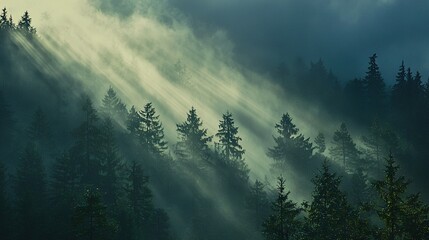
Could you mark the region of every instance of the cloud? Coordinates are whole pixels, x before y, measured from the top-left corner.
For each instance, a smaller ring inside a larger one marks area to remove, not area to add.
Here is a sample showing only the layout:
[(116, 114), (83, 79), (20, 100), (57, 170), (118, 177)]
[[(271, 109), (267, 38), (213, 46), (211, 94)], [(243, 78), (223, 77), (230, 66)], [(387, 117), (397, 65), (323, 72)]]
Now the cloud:
[(202, 32), (219, 28), (225, 30), (235, 45), (236, 58), (241, 62), (257, 69), (268, 70), (281, 61), (302, 57), (307, 61), (315, 61), (321, 58), (339, 75), (342, 80), (347, 80), (363, 75), (366, 70), (368, 56), (376, 52), (380, 56), (379, 61), (382, 70), (387, 81), (392, 82), (397, 68), (403, 60), (414, 69), (425, 73), (429, 72), (429, 68), (427, 64), (429, 48), (426, 43), (429, 39), (429, 33), (424, 30), (429, 18), (425, 11), (429, 6), (429, 2), (420, 0), (410, 2), (406, 1), (382, 0), (373, 1), (365, 0), (361, 1), (341, 0), (271, 0), (267, 1), (255, 0), (244, 1), (240, 0), (221, 1), (199, 0), (175, 0), (169, 2), (183, 11), (192, 21), (195, 29)]

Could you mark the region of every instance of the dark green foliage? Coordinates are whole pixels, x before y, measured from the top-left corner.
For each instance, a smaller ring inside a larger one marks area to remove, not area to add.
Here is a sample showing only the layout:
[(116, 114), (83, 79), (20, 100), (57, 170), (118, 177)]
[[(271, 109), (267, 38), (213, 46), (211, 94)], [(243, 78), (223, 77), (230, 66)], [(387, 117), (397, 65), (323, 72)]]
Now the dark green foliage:
[(316, 144), (315, 148), (316, 148), (318, 153), (321, 154), (323, 154), (325, 152), (326, 148), (325, 137), (323, 133), (319, 133), (315, 139), (314, 142), (315, 146)]
[(295, 235), (296, 236), (300, 228), (300, 223), (297, 218), (301, 211), (301, 209), (297, 207), (297, 204), (290, 200), (289, 197), (290, 192), (285, 192), (285, 179), (279, 176), (277, 186), (277, 198), (272, 204), (272, 210), (273, 214), (264, 222), (263, 227), (263, 234), (266, 240), (287, 240), (296, 239)]
[(98, 123), (99, 118), (95, 109), (92, 104), (92, 102), (88, 96), (84, 101), (82, 107), (83, 117), (83, 121), (80, 125), (75, 131), (76, 142), (71, 151), (71, 156), (73, 160), (79, 163), (80, 168), (80, 172), (82, 175), (82, 183), (90, 185), (96, 185), (100, 183), (100, 178), (99, 176), (101, 168), (100, 155), (100, 148), (99, 144), (101, 135)]
[(17, 25), (17, 29), (21, 31), (26, 34), (30, 34), (32, 35), (36, 33), (36, 30), (33, 26), (32, 28), (31, 22), (32, 20), (29, 15), (28, 11), (25, 11), (23, 15)]
[(384, 226), (381, 231), (380, 235), (382, 239), (391, 240), (400, 239), (402, 236), (402, 231), (401, 227), (403, 223), (401, 217), (403, 213), (402, 211), (405, 192), (409, 183), (403, 176), (396, 176), (399, 169), (394, 160), (392, 154), (387, 161), (387, 164), (385, 170), (385, 179), (377, 181), (374, 184), (375, 189), (379, 196), (382, 201), (383, 205), (377, 210), (377, 214), (383, 222)]
[(347, 201), (345, 194), (340, 189), (341, 179), (334, 173), (330, 171), (327, 161), (324, 161), (321, 172), (312, 179), (314, 186), (311, 203), (306, 203), (304, 204), (307, 214), (305, 226), (304, 239), (310, 239), (330, 240), (332, 239), (343, 240), (354, 239), (368, 239), (368, 229), (365, 222), (359, 219), (356, 212), (351, 207)]
[(407, 83), (405, 77), (406, 76), (404, 63), (402, 60), (402, 63), (400, 67), (396, 76), (396, 81), (392, 88), (391, 99), (392, 105), (397, 109), (401, 111), (405, 109), (406, 105), (405, 103), (407, 95)]
[(99, 145), (100, 157), (100, 176), (100, 186), (103, 196), (108, 207), (112, 210), (116, 208), (118, 204), (121, 193), (121, 172), (123, 169), (123, 165), (120, 157), (118, 152), (118, 148), (116, 142), (114, 134), (114, 129), (112, 121), (110, 118), (106, 118), (103, 123), (101, 127), (101, 132)]
[(177, 124), (177, 130), (179, 137), (179, 141), (177, 144), (176, 153), (179, 159), (207, 159), (209, 150), (208, 143), (212, 141), (212, 136), (208, 136), (207, 129), (201, 127), (203, 123), (198, 116), (194, 107), (193, 106), (187, 115), (187, 120), (181, 124)]
[(267, 155), (274, 160), (276, 164), (284, 170), (288, 164), (292, 164), (294, 166), (299, 166), (306, 165), (312, 156), (313, 148), (312, 144), (309, 140), (309, 138), (305, 138), (302, 134), (298, 134), (299, 130), (292, 121), (292, 119), (288, 113), (282, 115), (282, 117), (279, 123), (278, 122), (275, 126), (278, 136), (274, 137), (275, 145), (273, 148), (269, 148)]
[(243, 158), (245, 151), (240, 144), (241, 139), (238, 135), (238, 127), (236, 127), (231, 113), (227, 112), (225, 115), (224, 113), (221, 121), (220, 119), (219, 125), (219, 129), (216, 135), (219, 139), (219, 143), (217, 151), (219, 151), (222, 158), (226, 160), (227, 164), (233, 165), (233, 168), (237, 169), (239, 174), (239, 178), (247, 183), (248, 178), (248, 174), (249, 170)]
[(141, 123), (141, 117), (136, 110), (135, 106), (132, 106), (128, 114), (127, 121), (127, 128), (132, 135), (134, 136), (138, 136)]
[(233, 160), (242, 159), (244, 152), (245, 152), (239, 142), (242, 140), (238, 135), (237, 137), (238, 131), (238, 127), (236, 127), (231, 113), (227, 112), (226, 114), (223, 114), (222, 119), (219, 123), (219, 129), (216, 135), (219, 139), (219, 149), (222, 155), (229, 161)]
[(102, 113), (109, 117), (114, 118), (125, 117), (127, 114), (127, 110), (126, 106), (118, 97), (116, 93), (112, 87), (110, 86), (107, 92), (102, 101)]
[(404, 211), (403, 222), (404, 223), (403, 228), (405, 235), (404, 239), (410, 240), (419, 239), (429, 239), (429, 206), (421, 200), (420, 194), (415, 194), (408, 196), (404, 203), (403, 210)]
[(255, 180), (255, 182), (252, 186), (251, 184), (248, 195), (246, 199), (246, 208), (252, 221), (252, 228), (259, 232), (263, 222), (264, 222), (268, 215), (269, 214), (270, 206), (267, 194), (264, 189), (264, 185), (260, 180)]
[(0, 17), (0, 30), (13, 30), (15, 26), (14, 25), (12, 18), (10, 15), (8, 19), (7, 13), (7, 9), (5, 8), (3, 8)]
[(152, 105), (152, 103), (147, 103), (144, 107), (144, 109), (139, 112), (140, 120), (140, 125), (138, 129), (138, 136), (141, 144), (146, 152), (148, 152), (157, 156), (161, 155), (167, 148), (167, 143), (164, 138), (164, 130), (162, 124), (159, 120), (159, 115), (156, 115), (155, 109)]
[(16, 198), (15, 209), (17, 217), (17, 222), (16, 229), (17, 239), (30, 239), (41, 240), (46, 238), (46, 221), (47, 213), (45, 207), (47, 202), (46, 187), (46, 178), (42, 160), (34, 145), (28, 144), (23, 153), (20, 159), (16, 174), (15, 185), (15, 194)]
[(399, 145), (398, 139), (395, 133), (394, 133), (388, 129), (381, 126), (379, 120), (375, 119), (370, 126), (369, 131), (367, 135), (362, 137), (363, 142), (366, 148), (365, 151), (366, 159), (371, 160), (376, 165), (377, 175), (381, 176), (381, 168), (382, 164), (383, 156), (387, 156), (391, 152), (398, 151)]
[(330, 149), (330, 153), (332, 157), (336, 160), (341, 161), (344, 169), (350, 168), (356, 166), (358, 159), (359, 155), (359, 151), (357, 150), (356, 145), (353, 140), (349, 133), (346, 124), (342, 123), (339, 130), (334, 133), (332, 144), (334, 145)]
[(373, 54), (370, 58), (368, 70), (364, 79), (364, 86), (366, 93), (367, 101), (370, 117), (374, 117), (380, 113), (385, 105), (385, 84), (380, 72), (378, 66), (376, 62), (377, 55)]
[(100, 194), (97, 189), (95, 190), (87, 190), (84, 195), (84, 199), (82, 203), (75, 207), (73, 215), (73, 223), (75, 235), (77, 239), (100, 240), (104, 240), (113, 239), (115, 232), (116, 234), (117, 228), (116, 223), (107, 215), (107, 211), (106, 206), (102, 203), (102, 199)]
[(77, 163), (71, 159), (69, 153), (64, 152), (61, 156), (57, 157), (53, 165), (50, 184), (50, 199), (49, 203), (52, 208), (50, 222), (57, 227), (50, 229), (51, 236), (56, 239), (73, 239), (72, 218), (74, 208), (77, 204), (78, 200), (78, 193), (80, 193), (80, 178), (79, 169)]
[(382, 239), (390, 240), (401, 239), (426, 239), (429, 235), (429, 206), (421, 201), (419, 193), (417, 194), (406, 196), (407, 192), (407, 188), (410, 182), (403, 176), (398, 176), (399, 167), (396, 163), (392, 155), (389, 156), (385, 168), (385, 174), (384, 179), (374, 182), (375, 189), (380, 199), (380, 205), (376, 206), (377, 214), (383, 223), (382, 227), (378, 230), (378, 236)]
[(148, 237), (153, 230), (150, 226), (150, 223), (154, 216), (154, 207), (152, 201), (152, 194), (148, 186), (148, 177), (144, 175), (141, 165), (134, 161), (131, 165), (128, 171), (128, 184), (126, 188), (128, 204), (132, 227), (131, 226), (131, 231), (133, 231), (137, 239), (145, 236)]

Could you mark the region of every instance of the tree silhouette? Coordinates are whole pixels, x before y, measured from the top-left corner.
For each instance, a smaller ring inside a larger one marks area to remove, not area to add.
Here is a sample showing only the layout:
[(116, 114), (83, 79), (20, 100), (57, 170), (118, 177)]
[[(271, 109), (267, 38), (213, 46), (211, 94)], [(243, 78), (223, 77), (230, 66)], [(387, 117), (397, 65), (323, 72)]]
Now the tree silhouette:
[(345, 124), (346, 123), (342, 123), (339, 130), (334, 133), (332, 144), (334, 145), (330, 149), (330, 153), (334, 159), (342, 161), (344, 169), (347, 169), (347, 162), (352, 164), (356, 162), (359, 154), (359, 152), (356, 147), (356, 145), (351, 137)]
[(272, 148), (269, 148), (267, 155), (275, 161), (280, 167), (284, 169), (287, 163), (296, 164), (304, 164), (308, 162), (312, 155), (313, 148), (311, 143), (309, 142), (309, 138), (305, 138), (302, 134), (298, 134), (299, 130), (296, 126), (292, 121), (292, 119), (288, 113), (282, 115), (280, 122), (275, 125), (278, 135), (277, 137), (273, 137), (276, 145)]
[(323, 154), (325, 152), (326, 148), (325, 137), (323, 133), (319, 133), (315, 139), (314, 142), (316, 146), (315, 148), (316, 148), (319, 154)]
[(180, 158), (191, 159), (206, 159), (209, 150), (208, 143), (212, 141), (212, 136), (208, 136), (207, 129), (201, 127), (203, 123), (198, 116), (194, 107), (193, 106), (187, 115), (187, 120), (181, 124), (177, 124), (177, 130), (179, 137), (179, 141), (177, 145), (176, 153)]
[(255, 182), (252, 186), (251, 184), (248, 195), (246, 199), (246, 208), (249, 212), (251, 219), (252, 219), (253, 227), (260, 231), (262, 224), (268, 216), (269, 212), (270, 205), (267, 194), (264, 190), (264, 185), (260, 180), (255, 180)]
[(17, 26), (17, 28), (27, 34), (34, 34), (36, 33), (36, 29), (33, 27), (31, 25), (32, 20), (29, 15), (28, 11), (25, 11), (25, 12), (21, 18)]
[(114, 234), (118, 230), (115, 222), (107, 216), (106, 206), (102, 203), (100, 193), (96, 190), (87, 190), (84, 195), (84, 199), (83, 203), (78, 205), (74, 210), (73, 217), (73, 225), (75, 230), (76, 238), (81, 239), (97, 240), (112, 239)]
[(154, 208), (152, 201), (152, 193), (148, 187), (148, 183), (149, 179), (144, 174), (141, 165), (134, 161), (133, 161), (128, 171), (128, 183), (126, 188), (128, 201), (129, 211), (131, 215), (132, 225), (132, 230), (137, 238), (140, 237), (147, 236), (151, 229), (149, 229), (149, 221), (153, 218)]
[(364, 85), (366, 92), (368, 103), (369, 113), (371, 118), (375, 116), (378, 112), (383, 110), (384, 105), (385, 91), (385, 84), (380, 72), (378, 66), (376, 62), (377, 55), (373, 54), (369, 59), (370, 59), (369, 63), (368, 70), (364, 79)]
[(127, 121), (127, 128), (130, 133), (134, 136), (138, 137), (139, 132), (141, 123), (141, 117), (138, 113), (135, 107), (136, 106), (132, 106), (128, 114)]
[(17, 216), (17, 239), (32, 239), (39, 240), (46, 238), (46, 214), (45, 209), (47, 197), (46, 194), (46, 176), (42, 160), (34, 145), (28, 144), (20, 159), (17, 170), (14, 189), (16, 198), (15, 209)]
[(118, 98), (117, 94), (111, 86), (110, 86), (107, 92), (102, 101), (102, 113), (112, 118), (115, 118), (122, 117), (127, 115), (127, 110), (125, 104)]
[(304, 206), (307, 213), (305, 231), (304, 235), (306, 239), (316, 239), (325, 240), (336, 239), (340, 240), (355, 239), (366, 239), (368, 233), (366, 224), (358, 218), (356, 212), (352, 209), (347, 201), (345, 194), (340, 189), (341, 179), (334, 173), (330, 171), (327, 161), (325, 159), (321, 171), (312, 180), (314, 187), (311, 203), (305, 203)]
[(152, 105), (152, 103), (147, 103), (144, 107), (139, 113), (141, 123), (138, 131), (139, 139), (145, 151), (158, 156), (164, 152), (167, 148), (167, 143), (164, 138), (164, 130), (162, 124), (159, 120), (159, 115), (156, 115), (155, 109)]
[(103, 196), (108, 207), (113, 211), (117, 206), (121, 190), (121, 172), (123, 169), (123, 165), (120, 157), (118, 151), (118, 146), (117, 146), (114, 134), (114, 129), (112, 121), (110, 118), (106, 118), (103, 123), (101, 127), (101, 133), (99, 145), (100, 149), (101, 182), (100, 186), (102, 190)]
[(83, 103), (82, 107), (82, 111), (84, 115), (84, 121), (80, 125), (74, 132), (76, 140), (76, 142), (71, 151), (71, 156), (73, 160), (78, 162), (81, 169), (82, 179), (82, 183), (90, 185), (96, 185), (100, 183), (100, 150), (99, 146), (100, 140), (100, 129), (98, 125), (99, 118), (97, 112), (93, 106), (91, 99), (88, 97), (86, 97)]
[(298, 232), (300, 223), (297, 218), (301, 211), (301, 209), (297, 207), (297, 204), (291, 201), (288, 196), (289, 196), (290, 192), (285, 192), (285, 181), (283, 177), (279, 177), (277, 185), (277, 193), (278, 195), (276, 201), (272, 203), (272, 210), (273, 214), (267, 219), (263, 225), (263, 234), (266, 240), (288, 240), (293, 239), (294, 235)]
[(216, 135), (219, 139), (219, 145), (217, 150), (219, 150), (221, 155), (226, 161), (229, 165), (230, 164), (239, 171), (240, 178), (245, 181), (247, 181), (248, 175), (249, 170), (243, 158), (243, 155), (245, 151), (239, 143), (242, 139), (238, 135), (238, 127), (236, 127), (231, 113), (227, 112), (226, 114), (223, 114), (222, 119), (219, 123), (219, 129)]
[(383, 223), (383, 227), (378, 232), (380, 239), (392, 240), (399, 239), (425, 239), (421, 236), (427, 237), (429, 234), (428, 221), (428, 206), (422, 203), (419, 198), (419, 195), (412, 195), (407, 198), (406, 195), (407, 188), (410, 182), (403, 176), (398, 176), (399, 167), (396, 163), (392, 155), (390, 155), (385, 166), (385, 175), (383, 180), (378, 180), (373, 184), (381, 202), (380, 206), (376, 206), (376, 210), (377, 214)]
[(76, 205), (78, 200), (77, 196), (80, 190), (80, 178), (79, 167), (77, 163), (71, 159), (69, 152), (65, 152), (55, 159), (52, 170), (50, 184), (50, 199), (49, 203), (52, 208), (51, 220), (51, 224), (57, 226), (51, 229), (51, 233), (54, 238), (61, 239), (67, 239), (71, 240), (75, 238), (73, 236), (72, 221), (73, 209)]

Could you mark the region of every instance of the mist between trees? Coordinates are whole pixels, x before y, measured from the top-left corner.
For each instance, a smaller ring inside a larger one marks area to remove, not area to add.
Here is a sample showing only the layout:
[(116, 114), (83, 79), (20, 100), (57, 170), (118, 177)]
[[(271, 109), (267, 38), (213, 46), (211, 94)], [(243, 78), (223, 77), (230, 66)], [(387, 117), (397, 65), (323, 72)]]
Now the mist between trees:
[[(303, 134), (291, 113), (282, 112), (277, 122), (271, 122), (273, 132), (262, 132), (269, 137), (273, 135), (265, 150), (267, 158), (257, 159), (270, 167), (261, 177), (254, 177), (245, 157), (258, 147), (243, 148), (239, 121), (235, 120), (235, 112), (226, 110), (219, 119), (205, 119), (199, 116), (207, 109), (192, 107), (181, 115), (181, 120), (175, 126), (177, 139), (171, 142), (164, 132), (163, 117), (153, 102), (125, 102), (111, 85), (101, 98), (94, 97), (88, 86), (96, 87), (98, 82), (84, 83), (79, 78), (98, 79), (94, 73), (82, 66), (74, 66), (75, 74), (65, 71), (62, 64), (39, 39), (27, 11), (16, 25), (5, 8), (0, 17), (1, 90), (0, 95), (0, 233), (2, 239), (325, 239), (429, 239), (428, 205), (418, 193), (428, 184), (424, 180), (428, 153), (429, 83), (423, 84), (419, 72), (414, 73), (401, 62), (395, 84), (390, 87), (385, 84), (376, 61), (377, 55), (370, 55), (368, 69), (363, 78), (341, 83), (320, 61), (309, 66), (300, 61), (279, 67), (279, 71), (271, 74), (280, 86), (309, 105), (316, 106), (342, 122), (332, 131), (320, 128), (313, 140)], [(192, 88), (185, 64), (179, 61), (163, 73), (182, 86)], [(291, 181), (301, 189), (301, 202), (288, 189)], [(205, 125), (205, 121), (217, 121), (218, 127), (214, 135)], [(404, 174), (417, 180), (413, 185)]]

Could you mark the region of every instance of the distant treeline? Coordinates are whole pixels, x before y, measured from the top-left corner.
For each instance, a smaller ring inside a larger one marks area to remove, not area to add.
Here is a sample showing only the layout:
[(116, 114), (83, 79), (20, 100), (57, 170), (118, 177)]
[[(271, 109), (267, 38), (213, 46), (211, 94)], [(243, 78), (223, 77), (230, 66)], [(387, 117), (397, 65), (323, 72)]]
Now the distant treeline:
[[(273, 123), (276, 132), (272, 146), (267, 151), (267, 160), (273, 166), (267, 179), (249, 180), (250, 169), (246, 163), (238, 127), (234, 120), (233, 113), (227, 112), (222, 115), (217, 133), (213, 136), (209, 135), (195, 108), (191, 108), (183, 122), (176, 124), (178, 142), (167, 144), (161, 119), (152, 103), (145, 103), (141, 109), (135, 106), (127, 107), (112, 87), (96, 105), (73, 78), (55, 79), (44, 75), (13, 43), (8, 29), (2, 27), (0, 55), (6, 64), (0, 66), (0, 80), (13, 80), (0, 91), (0, 239), (206, 239), (265, 239), (269, 240), (316, 239), (429, 239), (429, 208), (420, 195), (410, 193), (409, 181), (401, 175), (396, 159), (407, 160), (409, 165), (428, 166), (419, 160), (426, 156), (428, 140), (423, 137), (429, 128), (423, 120), (429, 116), (428, 86), (422, 84), (418, 72), (414, 76), (402, 63), (393, 90), (387, 90), (376, 63), (376, 55), (371, 57), (365, 78), (351, 81), (343, 88), (320, 62), (311, 66), (310, 70), (301, 69), (302, 76), (295, 77), (307, 82), (283, 83), (305, 96), (353, 124), (368, 128), (362, 139), (364, 146), (358, 147), (344, 122), (333, 134), (328, 143), (323, 128), (313, 141), (302, 134), (288, 113), (284, 113), (278, 123)], [(313, 189), (311, 197), (302, 203), (292, 201), (286, 188), (287, 173), (291, 171), (311, 180)], [(23, 34), (30, 43), (37, 44), (31, 25), (31, 19), (26, 11), (30, 31)], [(278, 177), (277, 188), (270, 188), (270, 179)], [(303, 87), (304, 85), (317, 87), (318, 92)], [(307, 81), (321, 81), (320, 85), (312, 85)], [(49, 59), (49, 55), (45, 51), (42, 56)]]

